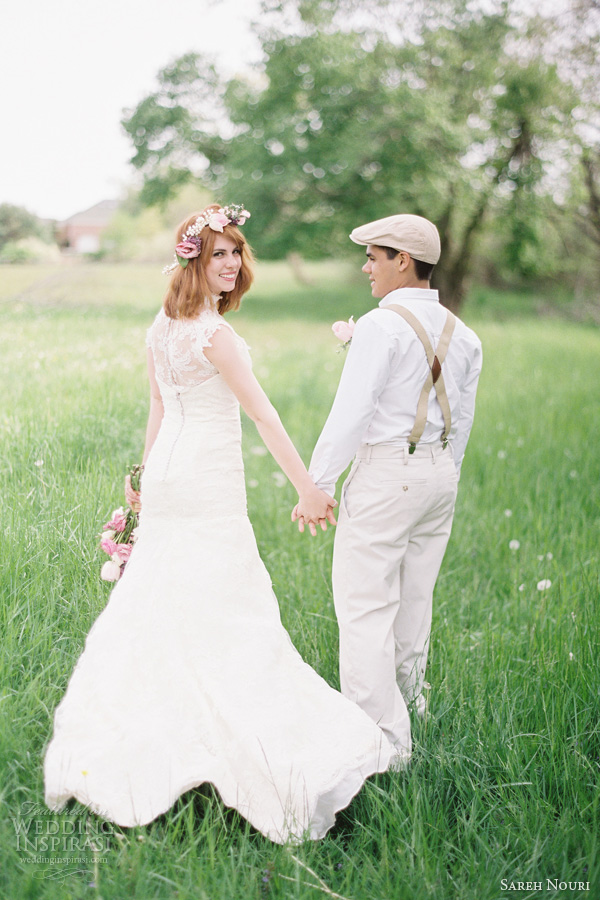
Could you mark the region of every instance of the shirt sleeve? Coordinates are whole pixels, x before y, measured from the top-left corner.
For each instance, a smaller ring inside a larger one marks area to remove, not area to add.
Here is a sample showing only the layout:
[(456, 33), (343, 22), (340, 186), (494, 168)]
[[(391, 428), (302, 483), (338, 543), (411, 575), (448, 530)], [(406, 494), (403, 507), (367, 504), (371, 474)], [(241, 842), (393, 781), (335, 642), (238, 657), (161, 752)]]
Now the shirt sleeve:
[(393, 338), (371, 318), (365, 316), (357, 321), (332, 408), (313, 452), (309, 472), (318, 487), (333, 495), (338, 478), (354, 456), (364, 437), (377, 408), (378, 399), (388, 380), (393, 350)]
[(457, 425), (456, 434), (452, 442), (454, 459), (459, 478), (462, 464), (474, 417), (476, 392), (482, 365), (482, 349), (480, 343), (475, 353), (461, 396), (461, 410)]

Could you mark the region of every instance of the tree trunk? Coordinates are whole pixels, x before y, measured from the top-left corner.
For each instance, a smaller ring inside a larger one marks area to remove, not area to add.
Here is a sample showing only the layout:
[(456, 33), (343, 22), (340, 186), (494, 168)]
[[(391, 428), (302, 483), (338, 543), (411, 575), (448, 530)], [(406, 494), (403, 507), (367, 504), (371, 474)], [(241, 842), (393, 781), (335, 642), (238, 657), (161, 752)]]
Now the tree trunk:
[(595, 243), (600, 244), (600, 183), (599, 172), (600, 166), (596, 166), (600, 159), (600, 154), (597, 160), (593, 160), (591, 151), (588, 149), (582, 154), (581, 161), (584, 169), (586, 186), (588, 190), (588, 201), (589, 217), (586, 217), (585, 222), (584, 229), (588, 235)]
[(441, 219), (441, 223), (447, 226), (447, 232), (442, 238), (442, 246), (447, 248), (434, 272), (433, 284), (439, 290), (442, 303), (455, 313), (459, 310), (467, 291), (467, 279), (470, 272), (474, 239), (482, 223), (495, 187), (499, 184), (503, 174), (508, 168), (513, 159), (524, 159), (531, 155), (531, 138), (527, 121), (523, 119), (519, 124), (519, 135), (515, 138), (506, 159), (497, 161), (495, 175), (481, 196), (479, 204), (474, 211), (460, 239), (456, 239), (451, 226), (452, 211), (449, 206), (453, 203), (454, 190), (450, 194), (450, 203)]
[(473, 252), (473, 243), (475, 235), (482, 223), (491, 195), (491, 189), (481, 196), (480, 202), (463, 233), (459, 243), (450, 239), (450, 229), (451, 213), (447, 211), (441, 220), (448, 228), (443, 241), (446, 251), (442, 256), (440, 262), (434, 271), (433, 284), (439, 291), (441, 303), (453, 312), (458, 312), (466, 294), (467, 284), (467, 279), (470, 269)]

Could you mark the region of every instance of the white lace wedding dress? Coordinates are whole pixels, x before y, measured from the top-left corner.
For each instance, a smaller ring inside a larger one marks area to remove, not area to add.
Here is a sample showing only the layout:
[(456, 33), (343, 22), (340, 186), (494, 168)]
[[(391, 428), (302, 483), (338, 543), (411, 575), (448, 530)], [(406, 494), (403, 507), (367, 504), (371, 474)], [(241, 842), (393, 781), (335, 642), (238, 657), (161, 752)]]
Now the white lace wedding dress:
[[(364, 712), (333, 689), (302, 660), (281, 623), (278, 607), (247, 516), (238, 401), (203, 353), (218, 327), (232, 327), (213, 309), (192, 320), (170, 320), (161, 310), (148, 333), (164, 407), (164, 419), (143, 474), (139, 537), (121, 580), (115, 586), (105, 609), (94, 624), (55, 716), (54, 735), (45, 757), (46, 803), (59, 811), (71, 796), (120, 826), (144, 825), (167, 810), (182, 793), (206, 781), (214, 784), (225, 804), (236, 809), (267, 837), (276, 842), (323, 836), (369, 775), (386, 770), (395, 752), (383, 734)], [(245, 343), (235, 335), (243, 352), (248, 353)]]

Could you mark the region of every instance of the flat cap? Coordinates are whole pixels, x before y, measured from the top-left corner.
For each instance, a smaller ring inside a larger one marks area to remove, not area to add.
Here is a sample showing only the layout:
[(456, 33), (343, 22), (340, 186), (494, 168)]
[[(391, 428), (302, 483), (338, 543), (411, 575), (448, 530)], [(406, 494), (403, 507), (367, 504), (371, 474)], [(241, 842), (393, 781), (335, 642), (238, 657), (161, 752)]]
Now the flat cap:
[(439, 233), (435, 225), (428, 220), (420, 216), (408, 214), (401, 214), (380, 219), (355, 228), (350, 235), (351, 240), (360, 245), (377, 245), (404, 251), (408, 253), (415, 259), (431, 264), (436, 264), (440, 257), (441, 249)]

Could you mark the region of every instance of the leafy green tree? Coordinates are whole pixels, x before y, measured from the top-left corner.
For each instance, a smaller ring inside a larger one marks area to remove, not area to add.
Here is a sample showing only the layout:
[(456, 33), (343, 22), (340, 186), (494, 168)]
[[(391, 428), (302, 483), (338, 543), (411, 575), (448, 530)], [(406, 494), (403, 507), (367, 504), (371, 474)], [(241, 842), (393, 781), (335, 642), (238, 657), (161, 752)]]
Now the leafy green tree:
[[(528, 23), (527, 40), (532, 50), (555, 63), (563, 81), (572, 85), (575, 98), (572, 104), (571, 117), (570, 143), (565, 152), (575, 164), (570, 167), (570, 189), (568, 197), (560, 204), (571, 226), (567, 241), (578, 254), (580, 267), (586, 260), (587, 251), (596, 258), (595, 282), (600, 261), (600, 125), (600, 102), (598, 92), (598, 84), (600, 77), (600, 0), (566, 0), (559, 8), (548, 6)], [(590, 239), (588, 245), (582, 237)]]
[(0, 249), (10, 243), (14, 243), (24, 238), (41, 235), (41, 226), (38, 218), (33, 214), (21, 207), (5, 203), (0, 204)]
[[(279, 257), (292, 250), (315, 257), (349, 252), (348, 232), (357, 224), (402, 210), (424, 215), (439, 224), (444, 251), (435, 275), (446, 302), (457, 309), (464, 295), (481, 231), (491, 215), (514, 216), (512, 262), (523, 270), (532, 265), (541, 230), (525, 227), (527, 203), (543, 191), (548, 161), (568, 127), (571, 93), (542, 56), (526, 60), (514, 48), (518, 35), (505, 8), (494, 14), (473, 14), (462, 0), (431, 5), (410, 21), (419, 34), (413, 41), (391, 40), (374, 25), (358, 30), (351, 19), (357, 5), (348, 0), (286, 0), (267, 4), (275, 18), (261, 32), (265, 64), (255, 76), (222, 81), (213, 66), (192, 53), (160, 73), (158, 90), (143, 101), (123, 122), (136, 146), (133, 164), (145, 174), (145, 196), (148, 201), (162, 200), (192, 173), (227, 201), (238, 200), (253, 210), (246, 232), (262, 256)], [(379, 2), (391, 32), (404, 22), (399, 4)], [(290, 33), (280, 24), (296, 12)], [(344, 27), (339, 14), (349, 16)]]

